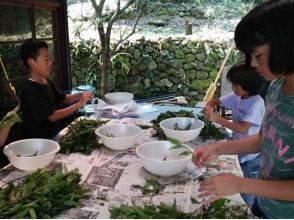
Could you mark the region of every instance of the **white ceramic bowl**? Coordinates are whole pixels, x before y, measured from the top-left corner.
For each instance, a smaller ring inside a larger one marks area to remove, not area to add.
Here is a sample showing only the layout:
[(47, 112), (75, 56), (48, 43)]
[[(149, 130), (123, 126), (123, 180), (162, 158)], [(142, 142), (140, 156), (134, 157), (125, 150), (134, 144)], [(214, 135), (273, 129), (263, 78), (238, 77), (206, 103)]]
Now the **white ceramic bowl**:
[(60, 147), (58, 143), (52, 140), (46, 139), (25, 139), (23, 140), (15, 141), (4, 147), (3, 152), (8, 158), (12, 165), (18, 169), (26, 171), (34, 171), (46, 167), (53, 160), (55, 155), (60, 149)]
[(114, 124), (110, 125), (106, 125), (99, 128), (95, 130), (96, 135), (99, 136), (103, 144), (107, 147), (114, 150), (124, 150), (132, 147), (136, 144), (138, 139), (142, 132), (141, 128), (137, 126), (133, 125), (123, 124)]
[(104, 96), (107, 103), (114, 105), (115, 104), (119, 104), (131, 102), (133, 100), (134, 96), (132, 93), (122, 92), (112, 92), (114, 93), (109, 93)]
[[(193, 140), (198, 137), (201, 131), (204, 126), (204, 122), (200, 120), (194, 118), (184, 117), (176, 117), (172, 118), (166, 119), (160, 122), (160, 126), (163, 131), (168, 138), (171, 138), (176, 139), (182, 142), (188, 142)], [(191, 122), (191, 125), (189, 129), (190, 130), (175, 130), (176, 124), (178, 128), (183, 129), (187, 127)]]
[[(185, 147), (174, 149), (169, 149), (174, 145), (169, 141), (154, 141), (150, 142), (147, 142), (139, 146), (136, 150), (136, 152), (142, 163), (145, 169), (151, 173), (158, 176), (167, 177), (175, 175), (183, 171), (186, 166), (192, 158), (192, 149), (186, 145), (182, 145)], [(191, 154), (185, 155), (180, 154), (185, 151), (191, 151)]]

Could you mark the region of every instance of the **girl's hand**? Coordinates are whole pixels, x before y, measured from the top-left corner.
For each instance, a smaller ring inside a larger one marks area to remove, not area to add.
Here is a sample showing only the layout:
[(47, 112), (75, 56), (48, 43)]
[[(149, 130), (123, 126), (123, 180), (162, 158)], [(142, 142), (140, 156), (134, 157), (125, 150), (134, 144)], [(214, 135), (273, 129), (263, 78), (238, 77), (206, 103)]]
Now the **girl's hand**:
[(242, 184), (242, 180), (243, 178), (235, 176), (231, 174), (227, 173), (223, 173), (206, 180), (200, 182), (199, 195), (200, 198), (209, 196), (210, 198), (205, 202), (210, 203), (211, 203), (220, 198), (240, 192), (240, 185)]
[(196, 165), (202, 167), (200, 166), (204, 166), (204, 165), (207, 161), (212, 160), (218, 157), (219, 155), (219, 146), (215, 144), (211, 144), (209, 145), (204, 146), (195, 149), (192, 155), (192, 160), (194, 163)]
[(213, 123), (216, 119), (217, 115), (216, 112), (215, 114), (212, 107), (208, 106), (207, 105), (204, 109), (204, 114), (209, 121), (213, 121)]

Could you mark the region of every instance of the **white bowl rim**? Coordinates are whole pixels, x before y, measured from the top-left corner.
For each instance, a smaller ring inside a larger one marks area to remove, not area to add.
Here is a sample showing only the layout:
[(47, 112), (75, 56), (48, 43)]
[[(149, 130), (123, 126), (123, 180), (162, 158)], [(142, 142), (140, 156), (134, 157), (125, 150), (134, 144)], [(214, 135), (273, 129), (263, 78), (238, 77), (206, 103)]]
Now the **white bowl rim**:
[[(139, 136), (142, 134), (142, 130), (139, 126), (128, 124), (108, 124), (110, 125), (105, 125), (100, 127), (95, 130), (95, 134), (99, 136), (99, 137), (103, 137), (108, 138), (113, 140), (118, 139), (131, 138)], [(135, 135), (124, 137), (111, 137), (104, 135), (100, 133), (100, 130), (106, 127), (117, 126), (117, 125), (124, 126), (134, 127), (139, 129), (139, 133)]]
[[(201, 129), (205, 126), (204, 122), (201, 120), (196, 118), (186, 117), (171, 117), (173, 118), (169, 118), (162, 120), (159, 124), (161, 129), (163, 129), (164, 127), (164, 129), (173, 131), (182, 132), (192, 131), (196, 130)], [(195, 119), (195, 120), (200, 122), (201, 123), (201, 127), (193, 129), (185, 130), (177, 130), (168, 128), (163, 126), (162, 124), (163, 122), (168, 121), (172, 119), (176, 119), (174, 118), (185, 119)]]
[[(22, 158), (31, 159), (40, 158), (51, 155), (51, 154), (55, 154), (60, 150), (60, 146), (58, 142), (49, 139), (35, 138), (32, 138), (28, 139), (24, 139), (12, 142), (4, 147), (3, 152), (7, 157), (16, 158)], [(53, 151), (45, 154), (34, 156), (21, 156), (19, 157), (13, 154), (11, 154), (7, 155), (6, 150), (10, 150), (7, 148), (13, 144), (21, 142), (30, 141), (32, 140), (40, 140), (45, 141), (43, 140), (56, 144), (57, 142), (57, 148)], [(5, 148), (5, 152), (4, 150)]]
[(169, 142), (171, 141), (167, 141), (161, 140), (163, 141), (154, 141), (146, 142), (142, 144), (141, 144), (136, 148), (136, 152), (138, 156), (143, 158), (149, 160), (161, 163), (166, 163), (164, 164), (170, 163), (174, 163), (176, 161), (180, 161), (189, 159), (190, 156), (191, 158), (193, 151), (193, 149), (189, 146), (185, 144), (181, 144), (184, 146), (189, 150), (191, 151), (191, 154), (190, 155), (186, 155), (186, 157), (176, 160), (167, 160), (163, 161), (150, 158), (143, 155), (139, 153), (139, 149), (142, 148), (143, 145), (150, 144), (157, 142), (157, 143), (162, 142)]
[[(125, 92), (110, 92), (112, 93), (108, 93), (104, 95), (105, 97), (109, 98), (109, 96), (116, 95), (127, 95), (131, 98), (133, 98), (134, 94), (133, 96), (133, 93)], [(116, 98), (114, 97), (113, 97), (111, 98)]]

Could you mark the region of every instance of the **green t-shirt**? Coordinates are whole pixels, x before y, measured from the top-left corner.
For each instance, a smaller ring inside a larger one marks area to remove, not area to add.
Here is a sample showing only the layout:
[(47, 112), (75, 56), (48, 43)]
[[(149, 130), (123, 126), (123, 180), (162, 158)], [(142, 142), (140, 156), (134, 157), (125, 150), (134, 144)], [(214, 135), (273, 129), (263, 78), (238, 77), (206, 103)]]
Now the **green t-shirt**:
[[(266, 112), (262, 127), (262, 132), (261, 151), (262, 149), (260, 168), (260, 178), (266, 180), (294, 180), (294, 95), (285, 95), (282, 91), (282, 86), (285, 81), (284, 79), (276, 79), (270, 86), (266, 98)], [(262, 197), (258, 197), (258, 202), (261, 209), (268, 218), (294, 218), (294, 201), (292, 202), (270, 199)]]

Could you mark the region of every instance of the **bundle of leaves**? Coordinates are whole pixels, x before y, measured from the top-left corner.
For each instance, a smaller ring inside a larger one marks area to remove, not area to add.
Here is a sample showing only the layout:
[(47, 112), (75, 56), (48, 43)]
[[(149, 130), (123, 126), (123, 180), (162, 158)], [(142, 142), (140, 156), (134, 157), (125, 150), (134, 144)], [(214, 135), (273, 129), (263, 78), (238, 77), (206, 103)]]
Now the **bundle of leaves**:
[(12, 218), (16, 219), (21, 218), (46, 218), (48, 219), (58, 214), (62, 211), (79, 205), (80, 199), (84, 197), (86, 190), (79, 185), (81, 175), (76, 170), (68, 172), (65, 167), (61, 166), (57, 171), (37, 171), (28, 176), (19, 184), (15, 185), (11, 183), (6, 187), (0, 190), (0, 218)]
[(203, 121), (205, 125), (201, 131), (200, 135), (199, 136), (203, 138), (205, 140), (212, 138), (217, 140), (221, 140), (226, 138), (225, 131), (223, 127), (216, 127), (216, 125), (211, 122), (212, 121), (207, 120), (205, 116), (203, 115), (197, 115), (196, 118)]
[(206, 140), (210, 138), (212, 138), (218, 140), (226, 138), (225, 133), (220, 127), (216, 127), (213, 123), (209, 121), (202, 115), (196, 115), (189, 111), (181, 110), (178, 112), (174, 112), (168, 111), (165, 113), (161, 113), (157, 118), (157, 119), (151, 121), (153, 124), (153, 129), (157, 132), (153, 135), (159, 138), (158, 139), (162, 140), (166, 140), (167, 138), (164, 133), (162, 129), (160, 128), (159, 124), (162, 120), (175, 117), (187, 117), (196, 118), (203, 121), (204, 122), (204, 126), (199, 136), (203, 139)]
[(139, 189), (141, 190), (143, 195), (148, 195), (150, 194), (155, 195), (159, 193), (164, 187), (164, 186), (159, 183), (156, 179), (146, 179), (145, 184), (143, 186), (139, 185), (132, 185), (134, 188)]
[(0, 128), (1, 128), (12, 125), (18, 122), (22, 122), (21, 118), (20, 117), (18, 112), (19, 110), (19, 104), (18, 106), (13, 109), (13, 110), (9, 112), (3, 117), (2, 121), (0, 121)]
[(102, 145), (98, 144), (97, 137), (95, 133), (95, 130), (99, 127), (105, 124), (108, 121), (101, 121), (100, 119), (96, 120), (80, 119), (82, 120), (76, 120), (71, 124), (68, 126), (68, 130), (66, 134), (59, 140), (59, 143), (61, 147), (60, 152), (63, 153), (67, 154), (77, 152), (88, 155), (95, 149), (99, 149)]
[(253, 216), (249, 214), (247, 206), (240, 205), (236, 205), (228, 204), (230, 201), (226, 199), (219, 199), (213, 203), (209, 206), (202, 206), (194, 212), (190, 213), (186, 213), (178, 210), (175, 200), (172, 205), (162, 203), (158, 206), (151, 204), (144, 204), (144, 207), (140, 207), (134, 203), (131, 206), (123, 204), (119, 207), (110, 208), (109, 211), (111, 215), (110, 217), (116, 219), (214, 219), (218, 218), (225, 219), (229, 218), (233, 219), (237, 219), (252, 218)]

